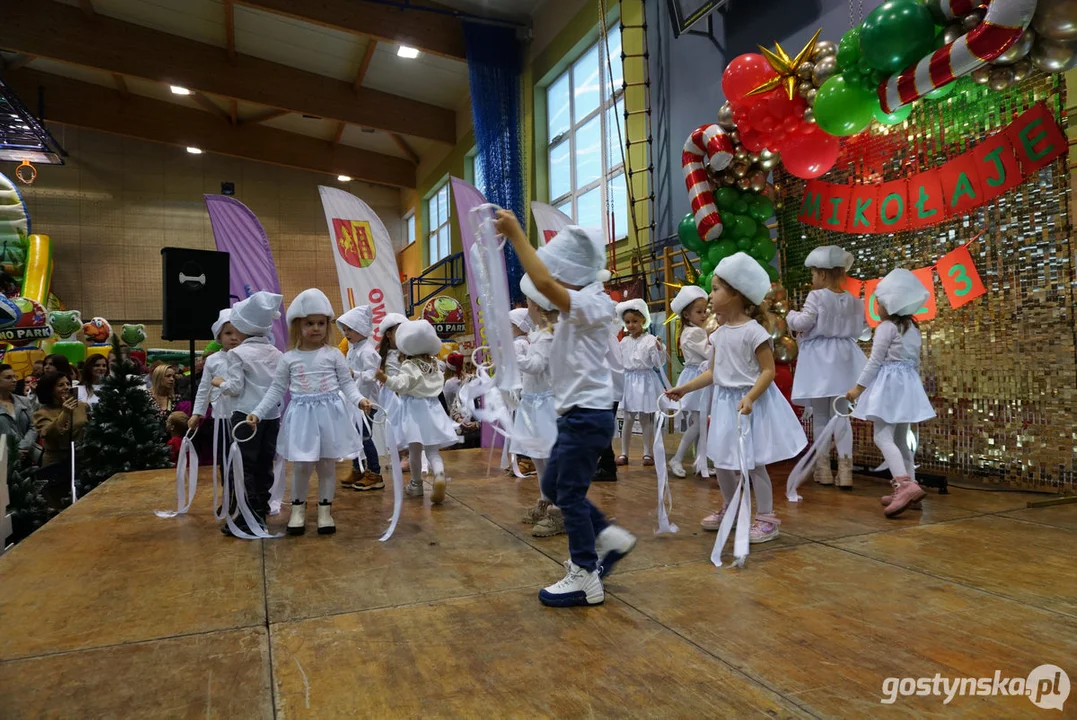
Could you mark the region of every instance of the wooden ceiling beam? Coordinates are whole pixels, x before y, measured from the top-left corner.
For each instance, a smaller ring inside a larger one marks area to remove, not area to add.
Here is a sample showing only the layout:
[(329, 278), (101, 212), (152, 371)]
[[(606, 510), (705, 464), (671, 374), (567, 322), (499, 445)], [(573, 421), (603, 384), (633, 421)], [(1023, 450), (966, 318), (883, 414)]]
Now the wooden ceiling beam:
[(238, 126), (239, 122), (238, 113), (238, 102), (234, 99), (230, 99), (229, 108), (230, 122), (232, 126)]
[(127, 86), (126, 81), (123, 76), (117, 73), (113, 73), (112, 76), (117, 89), (125, 98), (129, 95), (129, 90)]
[(426, 6), (439, 12), (402, 9), (383, 4), (353, 0), (307, 0), (300, 2), (293, 0), (235, 0), (242, 4), (256, 9), (335, 29), (376, 38), (380, 41), (411, 46), (423, 51), (461, 61), (466, 61), (466, 50), (462, 22), (452, 9), (424, 0), (410, 0), (411, 6)]
[(337, 126), (333, 137), (330, 143), (334, 147), (339, 144), (346, 126), (346, 123), (340, 121)]
[(18, 70), (37, 59), (35, 55), (23, 53), (16, 56), (1, 68), (4, 72)]
[(417, 166), (421, 160), (418, 155), (402, 136), (396, 133), (389, 134), (395, 143), (405, 154), (412, 163)]
[(5, 82), (22, 98), (35, 98), (39, 87), (44, 89), (48, 114), (47, 121), (182, 147), (195, 146), (209, 152), (335, 176), (343, 174), (363, 181), (397, 187), (416, 188), (416, 168), (404, 159), (342, 145), (333, 148), (324, 140), (257, 125), (235, 128), (200, 110), (133, 94), (125, 99), (118, 92), (93, 84), (31, 70), (22, 70), (5, 77)]
[(231, 63), (219, 48), (98, 14), (90, 27), (78, 8), (47, 0), (4, 0), (0, 32), (0, 46), (77, 65), (189, 88), (207, 93), (304, 114), (452, 144), (456, 142), (455, 111), (368, 88), (351, 91), (350, 83), (241, 54)]
[(224, 0), (225, 25), (226, 31), (226, 48), (229, 59), (234, 62), (236, 58), (235, 28), (234, 17), (234, 5), (233, 0)]
[(377, 40), (371, 39), (368, 44), (363, 57), (355, 80), (353, 84), (353, 90), (359, 92), (361, 88), (370, 64), (377, 46)]
[(239, 121), (238, 125), (254, 125), (258, 124), (287, 115), (289, 111), (274, 109), (269, 109), (258, 114)]
[(193, 92), (191, 97), (197, 104), (219, 118), (231, 124), (231, 118), (230, 114), (224, 110), (211, 99), (199, 92)]
[(86, 18), (91, 19), (95, 17), (96, 13), (91, 0), (79, 0), (79, 6)]

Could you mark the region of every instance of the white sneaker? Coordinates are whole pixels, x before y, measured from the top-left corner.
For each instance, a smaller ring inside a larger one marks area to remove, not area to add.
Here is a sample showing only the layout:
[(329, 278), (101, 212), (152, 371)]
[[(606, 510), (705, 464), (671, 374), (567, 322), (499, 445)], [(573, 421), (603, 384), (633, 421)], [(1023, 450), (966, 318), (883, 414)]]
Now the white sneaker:
[(433, 489), (431, 499), (432, 504), (440, 504), (444, 501), (446, 493), (446, 480), (444, 470), (442, 470), (435, 473), (433, 484)]
[(422, 497), (424, 493), (423, 483), (421, 481), (411, 480), (405, 487), (404, 491), (407, 496), (418, 497)]
[(669, 468), (673, 475), (678, 478), (685, 478), (687, 474), (681, 462), (675, 459), (669, 460)]
[(552, 585), (540, 590), (539, 595), (540, 602), (544, 605), (552, 607), (568, 607), (594, 605), (602, 604), (604, 600), (604, 591), (598, 570), (589, 572), (569, 561), (565, 561), (567, 573), (563, 579)]
[(604, 578), (609, 575), (616, 563), (633, 549), (637, 541), (636, 537), (623, 528), (615, 525), (609, 525), (596, 536), (595, 549), (598, 559), (600, 577)]

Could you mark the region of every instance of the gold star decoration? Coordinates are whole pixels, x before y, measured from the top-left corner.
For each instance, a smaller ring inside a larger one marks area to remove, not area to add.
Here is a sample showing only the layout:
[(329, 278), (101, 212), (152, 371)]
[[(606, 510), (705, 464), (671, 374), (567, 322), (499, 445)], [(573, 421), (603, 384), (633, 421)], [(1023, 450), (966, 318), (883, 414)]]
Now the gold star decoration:
[(816, 42), (821, 32), (821, 27), (796, 56), (791, 58), (777, 41), (774, 51), (759, 45), (760, 51), (777, 74), (777, 76), (770, 79), (748, 92), (745, 97), (758, 95), (772, 90), (780, 85), (784, 87), (790, 101), (796, 97), (796, 87), (799, 81), (796, 72), (800, 64), (810, 58), (815, 48)]

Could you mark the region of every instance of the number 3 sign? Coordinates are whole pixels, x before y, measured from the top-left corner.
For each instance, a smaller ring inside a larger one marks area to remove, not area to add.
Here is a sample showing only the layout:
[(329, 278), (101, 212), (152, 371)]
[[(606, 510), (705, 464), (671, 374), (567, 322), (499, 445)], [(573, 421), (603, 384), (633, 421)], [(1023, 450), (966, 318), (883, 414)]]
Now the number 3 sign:
[(956, 309), (986, 293), (986, 289), (976, 269), (970, 253), (966, 246), (961, 246), (938, 260), (936, 267), (941, 282), (952, 307)]

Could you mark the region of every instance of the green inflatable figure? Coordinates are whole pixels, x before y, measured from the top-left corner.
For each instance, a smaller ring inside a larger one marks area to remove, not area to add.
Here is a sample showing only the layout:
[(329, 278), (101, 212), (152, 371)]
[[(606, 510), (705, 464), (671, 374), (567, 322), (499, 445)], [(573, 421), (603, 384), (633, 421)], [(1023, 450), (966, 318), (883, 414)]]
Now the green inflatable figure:
[(144, 324), (124, 324), (121, 329), (120, 340), (131, 349), (131, 357), (137, 360), (144, 365), (146, 364), (146, 353), (140, 346), (147, 338)]
[(49, 311), (48, 316), (48, 321), (58, 339), (52, 346), (52, 352), (63, 355), (67, 358), (73, 366), (85, 360), (86, 354), (86, 348), (83, 342), (77, 338), (82, 329), (83, 322), (80, 311), (74, 310), (66, 311)]

